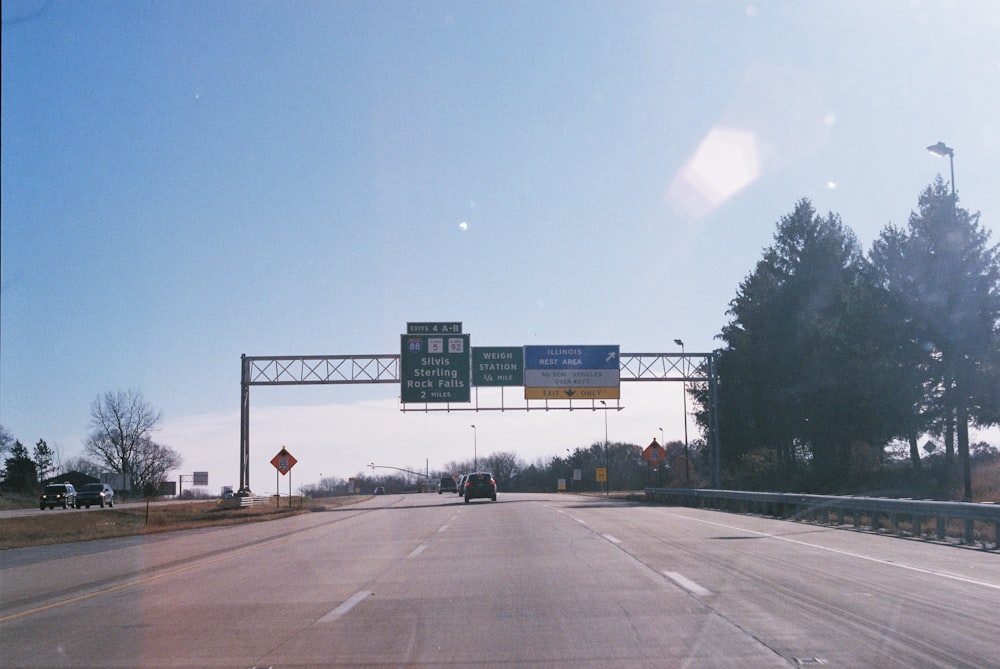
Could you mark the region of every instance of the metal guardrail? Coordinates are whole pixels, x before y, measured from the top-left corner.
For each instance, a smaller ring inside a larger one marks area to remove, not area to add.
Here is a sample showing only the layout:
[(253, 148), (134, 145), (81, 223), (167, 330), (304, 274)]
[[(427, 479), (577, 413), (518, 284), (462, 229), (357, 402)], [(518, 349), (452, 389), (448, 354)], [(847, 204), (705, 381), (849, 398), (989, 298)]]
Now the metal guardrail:
[[(848, 517), (856, 530), (865, 527), (877, 532), (884, 530), (894, 534), (919, 538), (933, 536), (940, 541), (955, 537), (967, 544), (983, 543), (984, 548), (1000, 549), (1000, 504), (865, 497), (700, 489), (650, 488), (645, 489), (647, 500), (672, 504), (758, 514), (780, 518), (838, 525), (848, 524)], [(933, 524), (933, 532), (924, 532), (927, 524)]]

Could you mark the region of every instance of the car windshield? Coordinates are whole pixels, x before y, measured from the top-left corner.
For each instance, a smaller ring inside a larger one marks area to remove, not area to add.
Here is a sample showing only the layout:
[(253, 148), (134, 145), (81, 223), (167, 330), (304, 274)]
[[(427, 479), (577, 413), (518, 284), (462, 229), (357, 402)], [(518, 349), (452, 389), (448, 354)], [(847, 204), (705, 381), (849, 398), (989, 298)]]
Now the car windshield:
[(0, 0), (0, 665), (7, 667), (708, 667), (998, 667), (1000, 594), (1000, 0)]

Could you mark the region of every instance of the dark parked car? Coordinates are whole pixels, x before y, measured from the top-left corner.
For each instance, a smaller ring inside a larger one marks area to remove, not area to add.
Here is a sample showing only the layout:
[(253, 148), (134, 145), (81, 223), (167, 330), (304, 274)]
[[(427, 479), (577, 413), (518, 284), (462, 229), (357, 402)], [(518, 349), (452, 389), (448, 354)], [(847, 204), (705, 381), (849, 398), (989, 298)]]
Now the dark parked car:
[(379, 486), (374, 489), (374, 494), (377, 495), (381, 495), (385, 494), (385, 491), (383, 486)]
[(47, 507), (53, 510), (57, 505), (65, 509), (75, 507), (77, 496), (74, 486), (68, 483), (61, 484), (53, 484), (47, 485), (40, 497), (39, 509), (43, 510)]
[(481, 498), (488, 498), (495, 502), (496, 500), (496, 483), (491, 473), (483, 472), (479, 472), (468, 475), (465, 484), (464, 495), (466, 504), (472, 499)]
[(443, 477), (440, 479), (439, 492), (440, 495), (444, 492), (457, 492), (458, 488), (455, 479), (449, 476), (447, 477)]
[(75, 508), (79, 509), (83, 506), (89, 508), (93, 505), (98, 505), (102, 508), (106, 505), (110, 507), (114, 506), (114, 492), (110, 485), (103, 483), (88, 483), (82, 487), (77, 494)]

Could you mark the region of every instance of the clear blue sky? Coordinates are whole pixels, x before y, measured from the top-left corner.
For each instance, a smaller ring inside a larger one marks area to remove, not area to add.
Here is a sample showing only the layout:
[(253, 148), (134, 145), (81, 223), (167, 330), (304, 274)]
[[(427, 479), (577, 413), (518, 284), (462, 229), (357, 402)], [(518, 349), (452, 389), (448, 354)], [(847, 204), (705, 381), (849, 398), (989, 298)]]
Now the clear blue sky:
[[(949, 165), (924, 150), (940, 139), (953, 147), (960, 200), (995, 231), (1000, 213), (1000, 2), (927, 0), (806, 2), (100, 2), (4, 0), (2, 44), (2, 288), (0, 292), (0, 423), (26, 445), (43, 438), (66, 458), (80, 454), (92, 400), (103, 391), (136, 388), (165, 416), (156, 438), (184, 455), (183, 472), (209, 470), (212, 486), (238, 482), (240, 355), (395, 354), (407, 321), (462, 321), (474, 345), (619, 344), (623, 352), (670, 352), (681, 337), (690, 351), (712, 350), (737, 287), (771, 241), (777, 220), (807, 196), (820, 212), (836, 211), (867, 247), (888, 222), (904, 225), (922, 190)], [(402, 415), (392, 385), (254, 390), (251, 394), (252, 483), (255, 489), (275, 489), (269, 459), (284, 443), (299, 460), (292, 485), (357, 473), (369, 463), (434, 469), (471, 456), (474, 424), (480, 453), (512, 449), (530, 461), (603, 439), (604, 416), (598, 412)], [(610, 439), (645, 444), (663, 428), (668, 440), (682, 437), (681, 389), (662, 384), (623, 384), (622, 411), (608, 416)]]

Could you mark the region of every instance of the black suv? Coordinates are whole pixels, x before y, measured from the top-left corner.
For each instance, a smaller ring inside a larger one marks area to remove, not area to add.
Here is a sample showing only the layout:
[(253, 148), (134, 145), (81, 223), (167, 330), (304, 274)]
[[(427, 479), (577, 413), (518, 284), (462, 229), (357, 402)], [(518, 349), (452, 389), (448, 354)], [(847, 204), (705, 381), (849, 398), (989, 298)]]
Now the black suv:
[(48, 508), (53, 509), (57, 506), (61, 506), (63, 509), (75, 507), (77, 495), (74, 486), (69, 483), (63, 483), (61, 484), (53, 484), (47, 485), (40, 497), (39, 505), (41, 510)]
[(77, 495), (75, 507), (79, 509), (83, 506), (89, 508), (93, 505), (99, 505), (102, 509), (106, 504), (110, 507), (114, 507), (114, 492), (108, 484), (102, 483), (88, 483), (83, 486)]
[(441, 477), (440, 482), (438, 494), (442, 494), (444, 492), (457, 492), (457, 487), (456, 482), (453, 477), (447, 476), (449, 477)]
[(495, 502), (497, 498), (496, 482), (493, 478), (491, 473), (486, 472), (470, 473), (465, 481), (464, 494), (466, 504), (472, 499), (481, 498), (488, 498)]

